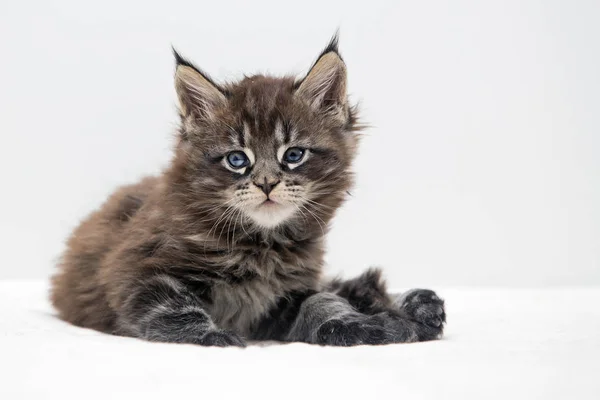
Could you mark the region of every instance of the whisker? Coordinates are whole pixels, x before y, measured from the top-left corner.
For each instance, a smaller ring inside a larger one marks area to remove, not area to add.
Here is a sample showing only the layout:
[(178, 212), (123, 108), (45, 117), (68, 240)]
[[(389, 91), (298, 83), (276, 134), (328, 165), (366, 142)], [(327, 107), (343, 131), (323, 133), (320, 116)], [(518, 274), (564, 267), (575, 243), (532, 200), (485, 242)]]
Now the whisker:
[(321, 219), (315, 214), (306, 207), (307, 206), (302, 205), (303, 208), (312, 215), (315, 220), (319, 225), (322, 231), (323, 236), (325, 236), (325, 231), (323, 227), (323, 226), (319, 220), (325, 223), (322, 219)]

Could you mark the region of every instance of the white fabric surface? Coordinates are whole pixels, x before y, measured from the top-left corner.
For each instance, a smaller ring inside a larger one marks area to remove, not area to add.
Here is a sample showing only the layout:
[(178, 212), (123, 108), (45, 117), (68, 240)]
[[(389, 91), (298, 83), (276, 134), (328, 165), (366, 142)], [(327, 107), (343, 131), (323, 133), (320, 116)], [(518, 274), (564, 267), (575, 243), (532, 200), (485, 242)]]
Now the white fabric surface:
[(346, 348), (327, 348), (302, 344), (270, 344), (252, 345), (245, 349), (204, 348), (190, 345), (155, 344), (129, 338), (121, 338), (71, 326), (55, 318), (46, 298), (47, 284), (38, 282), (0, 282), (0, 399), (32, 398), (37, 399), (169, 399), (324, 398), (465, 399), (600, 399), (600, 288), (576, 289), (485, 289), (437, 290), (447, 303), (448, 322), (445, 340), (415, 344)]

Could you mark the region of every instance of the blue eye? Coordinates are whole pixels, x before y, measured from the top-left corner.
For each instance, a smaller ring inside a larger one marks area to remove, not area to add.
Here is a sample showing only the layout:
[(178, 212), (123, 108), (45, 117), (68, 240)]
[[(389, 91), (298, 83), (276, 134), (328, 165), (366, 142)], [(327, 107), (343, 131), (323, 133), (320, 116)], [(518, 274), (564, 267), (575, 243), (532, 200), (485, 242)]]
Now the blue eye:
[(227, 156), (227, 161), (232, 168), (237, 169), (243, 168), (249, 164), (249, 160), (245, 153), (240, 151), (236, 151), (229, 153)]
[(305, 154), (305, 149), (304, 149), (297, 147), (292, 147), (288, 149), (285, 152), (282, 160), (288, 163), (296, 163), (300, 162), (303, 158)]

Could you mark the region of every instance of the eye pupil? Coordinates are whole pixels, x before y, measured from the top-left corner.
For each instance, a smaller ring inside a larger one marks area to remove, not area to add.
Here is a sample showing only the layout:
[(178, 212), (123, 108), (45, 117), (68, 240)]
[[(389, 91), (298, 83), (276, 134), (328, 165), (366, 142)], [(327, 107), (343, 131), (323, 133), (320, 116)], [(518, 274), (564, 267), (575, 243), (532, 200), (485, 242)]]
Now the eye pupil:
[(244, 153), (240, 151), (234, 151), (236, 152), (232, 152), (227, 155), (227, 160), (229, 164), (232, 168), (239, 169), (248, 165), (249, 161), (248, 158), (245, 153)]
[(284, 155), (284, 160), (289, 163), (296, 163), (302, 160), (303, 156), (304, 158), (305, 151), (304, 149), (296, 147), (294, 147), (287, 150)]

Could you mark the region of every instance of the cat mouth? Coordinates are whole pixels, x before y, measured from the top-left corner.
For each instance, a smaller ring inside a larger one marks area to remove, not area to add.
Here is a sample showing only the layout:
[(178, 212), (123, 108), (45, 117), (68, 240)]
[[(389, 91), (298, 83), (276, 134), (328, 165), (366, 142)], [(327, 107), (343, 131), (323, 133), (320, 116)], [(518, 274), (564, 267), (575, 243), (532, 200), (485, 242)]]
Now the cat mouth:
[(255, 206), (251, 209), (247, 210), (250, 218), (252, 218), (255, 223), (264, 228), (273, 228), (279, 225), (289, 218), (294, 214), (295, 208), (288, 204), (267, 198)]

